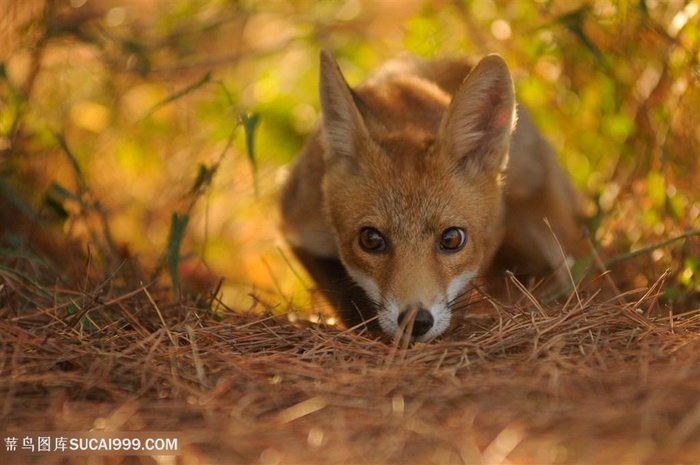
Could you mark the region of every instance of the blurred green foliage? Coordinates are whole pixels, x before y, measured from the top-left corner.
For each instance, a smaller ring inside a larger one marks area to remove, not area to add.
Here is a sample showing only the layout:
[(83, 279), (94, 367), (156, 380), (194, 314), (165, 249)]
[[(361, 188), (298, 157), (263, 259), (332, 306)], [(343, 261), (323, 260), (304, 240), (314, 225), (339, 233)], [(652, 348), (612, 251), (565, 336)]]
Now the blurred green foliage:
[[(53, 215), (68, 235), (108, 244), (102, 261), (114, 270), (124, 258), (135, 257), (148, 268), (158, 269), (166, 259), (171, 277), (201, 291), (226, 276), (223, 298), (241, 308), (251, 290), (284, 296), (283, 301), (305, 304), (308, 281), (292, 272), (277, 237), (275, 195), (284, 170), (318, 120), (317, 59), (321, 47), (333, 51), (351, 84), (361, 82), (380, 62), (404, 51), (423, 57), (501, 53), (512, 67), (521, 104), (526, 105), (554, 145), (568, 171), (590, 202), (587, 213), (600, 219), (594, 238), (603, 255), (616, 256), (700, 227), (698, 172), (700, 145), (700, 3), (696, 1), (549, 1), (363, 2), (356, 0), (320, 2), (203, 1), (196, 0), (121, 2), (113, 1), (55, 0), (27, 17), (8, 9), (17, 19), (0, 57), (0, 189), (3, 202), (22, 206), (45, 217)], [(648, 269), (629, 270), (629, 286), (647, 286), (657, 271), (674, 266), (674, 288), (680, 296), (700, 291), (696, 237), (690, 237), (654, 253)], [(205, 188), (199, 190), (202, 175), (210, 176)]]

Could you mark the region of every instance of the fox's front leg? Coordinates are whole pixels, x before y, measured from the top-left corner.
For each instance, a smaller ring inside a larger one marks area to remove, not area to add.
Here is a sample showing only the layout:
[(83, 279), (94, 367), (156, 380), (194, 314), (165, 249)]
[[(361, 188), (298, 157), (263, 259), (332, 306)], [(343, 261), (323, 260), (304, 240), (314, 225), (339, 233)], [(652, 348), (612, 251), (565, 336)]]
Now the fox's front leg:
[(376, 332), (380, 330), (376, 317), (377, 313), (376, 303), (372, 302), (361, 288), (351, 279), (342, 263), (339, 259), (322, 257), (313, 254), (300, 247), (292, 247), (293, 252), (306, 269), (317, 284), (317, 288), (334, 307), (343, 324), (348, 328), (354, 327), (363, 323), (372, 331)]

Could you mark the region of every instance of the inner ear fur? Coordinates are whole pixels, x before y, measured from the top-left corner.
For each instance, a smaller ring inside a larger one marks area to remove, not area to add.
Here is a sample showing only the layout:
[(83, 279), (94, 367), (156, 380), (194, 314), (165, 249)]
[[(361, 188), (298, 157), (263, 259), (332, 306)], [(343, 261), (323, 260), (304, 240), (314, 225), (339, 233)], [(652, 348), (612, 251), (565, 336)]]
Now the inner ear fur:
[(458, 166), (479, 172), (501, 172), (505, 169), (511, 136), (514, 129), (516, 104), (512, 78), (505, 62), (499, 55), (492, 54), (487, 56), (480, 61), (466, 78), (455, 94), (442, 120), (438, 138), (445, 153), (456, 160)]

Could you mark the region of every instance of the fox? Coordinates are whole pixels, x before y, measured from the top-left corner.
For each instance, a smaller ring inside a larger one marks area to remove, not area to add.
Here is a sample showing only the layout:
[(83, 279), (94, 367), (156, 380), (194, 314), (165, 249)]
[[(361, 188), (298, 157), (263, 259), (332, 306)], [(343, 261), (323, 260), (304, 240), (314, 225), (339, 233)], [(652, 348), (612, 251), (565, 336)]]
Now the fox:
[(571, 261), (580, 256), (579, 196), (546, 139), (539, 132), (527, 111), (516, 103), (513, 79), (504, 58), (496, 54), (486, 55), (475, 64), (468, 58), (440, 58), (430, 61), (406, 55), (388, 62), (358, 86), (350, 87), (332, 54), (325, 50), (320, 53), (319, 95), (322, 118), (291, 166), (280, 195), (281, 233), (295, 256), (300, 261), (346, 327), (381, 331), (394, 338), (406, 337), (413, 342), (428, 342), (443, 334), (451, 324), (453, 306), (481, 280), (500, 269), (537, 277), (552, 273), (560, 286), (568, 284)]

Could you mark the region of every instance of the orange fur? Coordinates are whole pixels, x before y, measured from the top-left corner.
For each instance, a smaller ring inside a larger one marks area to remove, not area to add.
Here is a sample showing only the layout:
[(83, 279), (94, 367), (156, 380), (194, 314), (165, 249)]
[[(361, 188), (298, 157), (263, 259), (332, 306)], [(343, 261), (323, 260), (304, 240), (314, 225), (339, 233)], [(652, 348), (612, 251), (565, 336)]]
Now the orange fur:
[(517, 111), (512, 81), (504, 59), (490, 54), (473, 67), (461, 60), (420, 61), (409, 57), (390, 62), (366, 82), (351, 90), (331, 55), (322, 51), (320, 89), (323, 120), (298, 157), (282, 193), (282, 230), (294, 251), (335, 306), (346, 325), (359, 324), (377, 315), (378, 327), (392, 335), (400, 334), (409, 314), (412, 340), (427, 341), (441, 334), (450, 323), (450, 304), (467, 289), (470, 282), (491, 267), (497, 254), (522, 271), (536, 275), (552, 269), (562, 285), (566, 279), (566, 261), (543, 218), (547, 218), (565, 251), (576, 255), (578, 198), (547, 144), (523, 110)]

